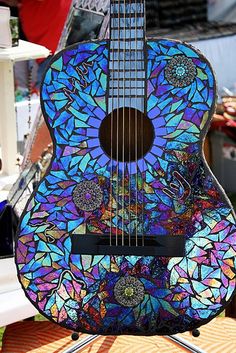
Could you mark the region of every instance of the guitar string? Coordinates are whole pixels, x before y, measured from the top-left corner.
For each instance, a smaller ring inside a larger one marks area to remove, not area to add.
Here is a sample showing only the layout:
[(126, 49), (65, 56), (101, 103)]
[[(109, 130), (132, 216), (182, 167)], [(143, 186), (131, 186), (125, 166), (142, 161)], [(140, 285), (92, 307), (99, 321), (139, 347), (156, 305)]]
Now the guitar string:
[[(139, 133), (137, 137), (139, 137), (140, 143), (137, 147), (137, 149), (140, 153), (140, 168), (142, 159), (142, 170), (140, 170), (140, 178), (141, 176), (140, 184), (141, 182), (140, 189), (140, 197), (141, 201), (140, 206), (140, 218), (139, 216), (140, 228), (137, 221), (137, 232), (141, 231), (142, 246), (144, 246), (144, 182), (143, 178), (144, 162), (144, 112), (142, 112), (139, 109), (137, 113), (138, 117), (138, 122), (137, 129)], [(145, 39), (144, 35), (145, 33), (144, 29), (145, 13), (144, 2), (141, 0), (139, 6), (139, 18), (141, 23), (143, 18), (143, 25), (139, 25), (138, 27), (139, 33), (137, 37), (136, 35), (136, 40), (141, 39), (143, 47), (145, 44)], [(141, 55), (138, 68), (140, 71), (140, 76), (144, 71), (144, 46), (142, 51), (140, 51), (140, 55)], [(143, 77), (141, 76), (140, 87), (137, 83), (137, 87), (140, 91), (140, 98), (144, 103), (144, 84)], [(138, 174), (138, 170), (139, 166), (137, 161), (137, 176)], [(139, 188), (139, 179), (138, 181), (138, 190)], [(138, 19), (137, 22), (138, 25)], [(137, 217), (138, 220), (138, 214)]]
[(124, 128), (125, 120), (125, 81), (126, 83), (125, 76), (125, 59), (126, 39), (126, 33), (125, 28), (126, 28), (125, 24), (126, 18), (126, 0), (124, 0), (124, 4), (123, 6), (124, 10), (124, 14), (123, 23), (124, 25), (121, 32), (123, 36), (123, 47), (124, 45), (123, 52), (123, 62), (121, 58), (121, 63), (123, 63), (123, 116), (122, 123), (123, 127), (122, 130), (122, 246), (124, 246), (124, 222), (125, 210), (124, 206), (125, 196), (125, 185), (124, 187), (125, 179), (125, 167), (124, 154), (125, 150), (124, 146), (125, 142), (125, 126)]
[[(114, 89), (114, 52), (113, 48), (111, 51), (111, 41), (112, 36), (111, 35), (112, 27), (114, 27), (114, 22), (115, 17), (113, 15), (113, 21), (112, 19), (112, 14), (114, 14), (114, 7), (112, 12), (112, 6), (110, 6), (110, 56), (111, 58), (111, 53), (112, 51), (112, 63), (111, 67), (112, 75), (112, 79), (110, 73), (110, 79), (112, 83), (111, 92), (112, 90), (111, 99), (111, 101), (109, 96), (108, 107), (109, 105), (109, 100), (111, 104), (111, 134), (110, 132), (111, 138), (111, 162), (110, 183), (110, 247), (112, 244), (112, 228), (113, 200), (113, 189), (112, 191), (113, 185), (113, 122), (114, 124), (113, 109)], [(112, 0), (111, 0), (111, 4), (112, 4)], [(113, 26), (112, 26), (112, 22), (113, 22)]]
[[(142, 232), (142, 246), (144, 246), (144, 195), (144, 177), (143, 179), (144, 169), (144, 124), (145, 104), (145, 98), (144, 100), (145, 94), (145, 82), (144, 80), (142, 85), (143, 93), (143, 113), (141, 119), (141, 144), (142, 164), (142, 168), (141, 177), (142, 175), (141, 181), (142, 179), (141, 196), (142, 201), (141, 204), (141, 220), (142, 228), (141, 226)], [(145, 66), (144, 68), (145, 56), (145, 32), (146, 34), (145, 27), (145, 1), (141, 1), (141, 10), (143, 13), (143, 19), (142, 32), (143, 46), (144, 46), (143, 50), (142, 65), (141, 63), (142, 70), (140, 70), (144, 72)]]
[[(138, 157), (138, 144), (137, 125), (138, 121), (137, 110), (137, 106), (135, 108), (135, 157), (136, 165), (135, 184), (135, 209), (136, 219), (135, 232), (136, 246), (138, 246), (138, 165), (137, 161)], [(138, 102), (137, 93), (137, 0), (135, 2), (135, 52), (135, 105), (137, 105), (137, 100)]]
[(118, 246), (118, 231), (119, 221), (118, 217), (119, 213), (118, 207), (119, 209), (119, 108), (120, 94), (119, 96), (120, 90), (120, 79), (119, 81), (120, 75), (120, 43), (119, 39), (120, 31), (120, 0), (119, 0), (118, 5), (118, 17), (117, 15), (118, 21), (118, 34), (116, 39), (117, 41), (118, 52), (117, 50), (118, 55), (117, 66), (118, 64), (117, 75), (118, 80), (117, 95), (117, 100), (118, 104), (116, 112), (117, 112), (117, 124), (116, 139), (117, 139), (116, 143), (117, 163), (117, 173), (116, 194), (116, 246)]
[[(137, 228), (138, 240), (139, 242), (140, 231), (142, 228), (142, 215), (140, 211), (140, 208), (142, 211), (142, 206), (139, 201), (139, 193), (142, 194), (142, 186), (139, 184), (142, 183), (142, 178), (140, 179), (142, 175), (139, 166), (138, 162), (140, 157), (140, 153), (142, 153), (142, 126), (141, 100), (142, 100), (141, 96), (141, 91), (140, 87), (138, 83), (138, 72), (140, 73), (142, 70), (142, 63), (141, 58), (138, 57), (138, 48), (137, 50), (137, 76), (136, 87), (138, 99), (140, 102), (140, 109), (137, 109), (137, 155), (138, 153), (137, 160), (137, 173), (138, 177), (137, 190), (138, 190), (137, 195), (137, 202), (138, 206), (137, 213), (138, 211), (137, 220)], [(141, 18), (142, 8), (142, 0), (140, 0), (138, 4), (137, 5), (137, 34), (136, 39), (137, 43), (141, 42), (139, 20)], [(140, 196), (141, 201), (142, 199), (141, 195)], [(141, 56), (141, 51), (140, 54)]]
[[(132, 22), (131, 17), (132, 19), (131, 10), (131, 1), (133, 0), (130, 0), (129, 3), (130, 7), (129, 16), (130, 36), (129, 47), (129, 54), (128, 69), (129, 75), (128, 73), (127, 77), (129, 81), (129, 93), (130, 97), (129, 102), (129, 119), (128, 124), (129, 124), (128, 128), (129, 134), (128, 138), (129, 148), (129, 169), (131, 172), (131, 57), (132, 53), (131, 48), (132, 39), (131, 41), (132, 33), (132, 29), (131, 31), (132, 26)], [(132, 180), (131, 173), (129, 173), (128, 184), (129, 189), (128, 191), (129, 199), (128, 204), (129, 202), (128, 216), (129, 230), (128, 237), (129, 235), (128, 242), (129, 246), (131, 246), (131, 184)]]

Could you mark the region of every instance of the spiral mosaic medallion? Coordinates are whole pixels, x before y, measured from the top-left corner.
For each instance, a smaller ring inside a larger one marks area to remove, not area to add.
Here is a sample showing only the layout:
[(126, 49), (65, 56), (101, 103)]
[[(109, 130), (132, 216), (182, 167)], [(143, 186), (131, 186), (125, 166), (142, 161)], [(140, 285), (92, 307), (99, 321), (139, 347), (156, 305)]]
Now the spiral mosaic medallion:
[(119, 279), (115, 285), (114, 290), (115, 299), (116, 299), (118, 303), (126, 307), (133, 307), (139, 304), (143, 300), (144, 296), (144, 287), (141, 281), (138, 279), (132, 276), (127, 276), (129, 277), (123, 277)]
[(165, 69), (165, 77), (167, 81), (171, 84), (176, 87), (182, 87), (190, 85), (194, 80), (196, 76), (196, 67), (192, 60), (183, 55), (176, 55), (170, 60)]
[(80, 209), (84, 211), (93, 211), (98, 208), (100, 207), (102, 200), (103, 194), (101, 189), (99, 185), (92, 181), (83, 181), (78, 184), (75, 188), (73, 192), (73, 200), (76, 206)]

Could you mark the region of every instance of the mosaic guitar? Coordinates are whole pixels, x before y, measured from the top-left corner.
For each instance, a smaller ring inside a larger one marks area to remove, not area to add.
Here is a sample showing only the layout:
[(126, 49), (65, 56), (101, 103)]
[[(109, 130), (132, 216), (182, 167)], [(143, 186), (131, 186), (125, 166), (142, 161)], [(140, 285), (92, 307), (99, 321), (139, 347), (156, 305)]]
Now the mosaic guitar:
[(54, 56), (45, 74), (41, 91), (41, 102), (44, 115), (54, 143), (54, 153), (50, 167), (29, 201), (20, 222), (16, 247), (16, 260), (19, 278), (27, 296), (42, 314), (53, 321), (72, 330), (106, 335), (111, 334), (161, 335), (193, 330), (218, 315), (232, 298), (236, 285), (235, 262), (236, 237), (235, 216), (227, 198), (206, 164), (201, 148), (215, 107), (215, 79), (210, 65), (201, 53), (188, 44), (167, 39), (145, 39), (145, 5), (143, 1), (127, 0), (111, 0), (110, 39), (76, 44), (61, 51)]

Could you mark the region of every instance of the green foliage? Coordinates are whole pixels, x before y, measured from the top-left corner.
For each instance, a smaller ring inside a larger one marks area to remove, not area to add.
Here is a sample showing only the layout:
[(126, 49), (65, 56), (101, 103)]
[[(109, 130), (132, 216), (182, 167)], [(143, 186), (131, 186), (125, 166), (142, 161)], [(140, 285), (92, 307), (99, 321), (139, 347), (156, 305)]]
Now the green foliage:
[(35, 321), (46, 321), (47, 320), (43, 315), (39, 314), (38, 313), (35, 317)]
[(2, 339), (5, 328), (6, 327), (1, 327), (0, 330), (0, 348), (2, 345)]

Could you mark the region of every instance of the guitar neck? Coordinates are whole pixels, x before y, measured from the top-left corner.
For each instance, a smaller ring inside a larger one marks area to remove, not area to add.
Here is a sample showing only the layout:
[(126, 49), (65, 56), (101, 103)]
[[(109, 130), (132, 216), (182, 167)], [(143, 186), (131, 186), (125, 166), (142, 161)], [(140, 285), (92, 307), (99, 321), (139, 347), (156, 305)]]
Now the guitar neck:
[(109, 68), (110, 72), (109, 111), (125, 105), (130, 105), (130, 100), (132, 97), (132, 104), (134, 108), (143, 110), (143, 105), (140, 99), (144, 97), (145, 78), (144, 59), (145, 25), (145, 1), (125, 0), (111, 0), (110, 9), (110, 55)]
[(118, 42), (129, 41), (134, 42), (144, 41), (145, 35), (145, 0), (111, 0), (110, 9), (110, 37), (111, 41)]

